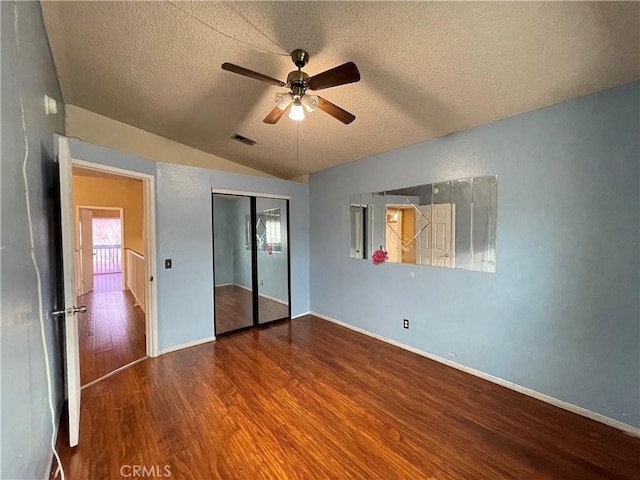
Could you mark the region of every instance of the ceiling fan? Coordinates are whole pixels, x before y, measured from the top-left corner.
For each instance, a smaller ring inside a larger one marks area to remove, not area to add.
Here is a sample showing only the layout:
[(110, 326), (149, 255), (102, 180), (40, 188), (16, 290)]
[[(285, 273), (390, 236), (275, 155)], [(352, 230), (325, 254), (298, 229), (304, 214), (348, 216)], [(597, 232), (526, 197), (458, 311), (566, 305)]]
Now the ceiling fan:
[(311, 77), (301, 70), (309, 62), (309, 54), (305, 50), (297, 49), (291, 53), (291, 59), (298, 69), (289, 73), (286, 83), (276, 79), (248, 69), (229, 63), (222, 63), (222, 69), (274, 85), (288, 88), (291, 92), (281, 93), (276, 93), (275, 98), (276, 105), (262, 122), (274, 125), (285, 114), (286, 110), (290, 109), (289, 117), (294, 120), (302, 120), (304, 116), (304, 110), (311, 112), (318, 108), (345, 124), (349, 124), (355, 120), (354, 115), (323, 98), (315, 95), (306, 94), (307, 90), (319, 90), (360, 81), (360, 74), (354, 62), (348, 62)]

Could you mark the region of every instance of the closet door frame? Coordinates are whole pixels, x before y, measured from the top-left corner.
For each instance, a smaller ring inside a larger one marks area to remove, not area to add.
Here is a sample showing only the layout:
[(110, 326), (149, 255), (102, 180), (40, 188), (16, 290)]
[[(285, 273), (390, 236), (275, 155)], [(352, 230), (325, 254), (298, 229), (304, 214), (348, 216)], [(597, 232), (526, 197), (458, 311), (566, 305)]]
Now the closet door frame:
[[(213, 286), (214, 333), (215, 337), (223, 336), (262, 326), (267, 326), (277, 322), (291, 320), (291, 257), (290, 226), (291, 196), (285, 195), (212, 188), (211, 193), (212, 248)], [(216, 305), (215, 282), (215, 232), (214, 207), (215, 195), (230, 195), (249, 198), (250, 202), (251, 238), (252, 304), (252, 324), (232, 330), (220, 333), (217, 332), (216, 319), (217, 314)], [(257, 198), (286, 200), (286, 210), (287, 266), (288, 317), (260, 323), (259, 318), (258, 252), (257, 247), (256, 233), (257, 211)]]

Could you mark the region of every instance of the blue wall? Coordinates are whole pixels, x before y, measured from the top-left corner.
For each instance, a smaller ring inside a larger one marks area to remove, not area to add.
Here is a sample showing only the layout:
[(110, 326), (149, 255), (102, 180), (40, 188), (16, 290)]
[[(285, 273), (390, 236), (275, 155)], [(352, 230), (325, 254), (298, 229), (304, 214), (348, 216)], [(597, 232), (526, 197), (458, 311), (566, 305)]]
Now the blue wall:
[[(89, 144), (75, 139), (69, 139), (72, 158), (154, 175), (156, 179), (156, 216), (158, 319), (158, 346), (160, 350), (209, 337), (214, 334), (213, 311), (213, 271), (211, 193), (212, 188), (291, 196), (291, 261), (292, 315), (295, 316), (309, 311), (309, 205), (308, 184), (218, 171), (153, 161)], [(173, 259), (173, 269), (164, 270), (164, 259)]]
[[(638, 82), (312, 174), (310, 180), (311, 310), (635, 426), (640, 426), (640, 325), (639, 240), (640, 86)], [(370, 261), (349, 259), (349, 194), (388, 190), (432, 182), (497, 173), (498, 177), (497, 274), (393, 264), (373, 266)], [(411, 329), (402, 329), (402, 317), (411, 319)]]
[[(0, 2), (2, 55), (1, 82), (1, 240), (1, 303), (0, 324), (1, 346), (1, 440), (0, 479), (31, 479), (48, 477), (52, 454), (50, 444), (53, 431), (51, 413), (49, 409), (45, 358), (41, 334), (41, 315), (43, 320), (52, 376), (54, 419), (58, 423), (62, 394), (62, 374), (59, 324), (49, 315), (56, 305), (56, 250), (58, 239), (54, 227), (57, 222), (57, 205), (55, 197), (57, 165), (53, 161), (53, 131), (64, 132), (64, 114), (58, 82), (45, 32), (39, 2)], [(34, 257), (40, 273), (41, 303), (38, 297), (38, 282), (32, 256), (23, 171), (25, 148), (20, 99), (21, 93), (23, 98), (24, 118), (29, 151), (26, 166), (30, 211), (33, 225)], [(45, 93), (58, 100), (60, 112), (54, 116), (45, 116), (43, 98)]]

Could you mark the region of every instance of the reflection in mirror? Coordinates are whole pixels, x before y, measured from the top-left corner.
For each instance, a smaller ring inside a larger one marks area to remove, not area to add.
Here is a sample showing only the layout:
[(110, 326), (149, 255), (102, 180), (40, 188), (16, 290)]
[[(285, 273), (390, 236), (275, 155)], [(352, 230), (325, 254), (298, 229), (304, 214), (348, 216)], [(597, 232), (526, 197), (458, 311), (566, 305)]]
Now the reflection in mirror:
[(496, 253), (495, 249), (496, 233), (497, 185), (497, 177), (479, 177), (473, 179), (472, 218), (472, 250), (473, 266), (472, 270), (490, 272), (495, 272), (496, 266)]
[(367, 258), (366, 243), (366, 230), (367, 206), (361, 205), (350, 205), (350, 212), (351, 238), (351, 244), (350, 257), (360, 259)]
[(287, 200), (257, 197), (256, 202), (256, 237), (258, 288), (258, 323), (264, 323), (279, 319), (287, 318), (289, 314), (288, 237)]
[[(495, 239), (497, 200), (497, 175), (441, 182), (383, 192), (351, 196), (351, 256), (355, 258), (367, 258), (356, 254), (361, 241), (366, 245), (367, 231), (372, 241), (372, 248), (383, 247), (388, 253), (388, 262), (416, 264), (490, 272), (495, 272), (496, 263)], [(362, 220), (368, 205), (370, 220)], [(354, 199), (363, 202), (357, 205), (362, 210), (354, 209)], [(363, 233), (358, 232), (358, 225), (365, 226)]]

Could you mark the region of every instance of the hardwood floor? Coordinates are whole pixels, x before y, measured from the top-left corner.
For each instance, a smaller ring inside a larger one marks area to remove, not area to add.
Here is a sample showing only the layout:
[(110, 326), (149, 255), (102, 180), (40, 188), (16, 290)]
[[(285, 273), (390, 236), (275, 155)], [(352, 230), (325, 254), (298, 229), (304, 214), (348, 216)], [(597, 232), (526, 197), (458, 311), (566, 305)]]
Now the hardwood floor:
[[(135, 300), (130, 291), (114, 290), (107, 285), (112, 285), (118, 282), (98, 282), (94, 281), (94, 291), (84, 295), (78, 298), (78, 304), (87, 306), (87, 313), (78, 315), (81, 385), (84, 385), (146, 355), (145, 336), (145, 315), (139, 307), (134, 307)], [(105, 275), (96, 275), (97, 278)]]
[[(233, 285), (219, 286), (215, 288), (215, 313), (216, 335), (252, 325), (253, 321), (252, 292), (243, 288)], [(264, 297), (259, 297), (259, 322), (263, 323), (274, 320), (288, 318), (289, 314), (289, 310), (288, 305), (282, 304)]]
[(70, 450), (63, 425), (58, 444), (68, 480), (122, 479), (131, 464), (157, 469), (168, 467), (173, 479), (528, 479), (640, 479), (640, 440), (612, 428), (504, 388), (382, 342), (308, 315), (293, 321), (244, 332), (140, 363), (82, 391), (80, 446)]
[(102, 293), (118, 291), (122, 290), (122, 273), (111, 273), (105, 274), (94, 275), (94, 286), (93, 293)]

